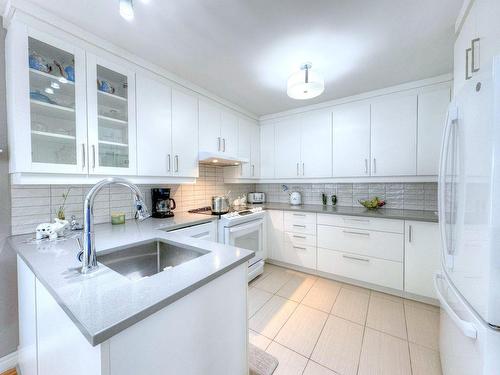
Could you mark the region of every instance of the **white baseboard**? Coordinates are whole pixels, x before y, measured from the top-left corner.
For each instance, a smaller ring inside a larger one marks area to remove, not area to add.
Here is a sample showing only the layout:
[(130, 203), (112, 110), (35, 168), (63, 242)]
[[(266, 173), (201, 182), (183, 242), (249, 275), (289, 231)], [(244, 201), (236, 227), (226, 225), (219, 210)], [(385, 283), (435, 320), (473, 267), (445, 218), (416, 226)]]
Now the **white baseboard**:
[(18, 356), (17, 351), (0, 358), (0, 373), (16, 367), (17, 365), (18, 360)]

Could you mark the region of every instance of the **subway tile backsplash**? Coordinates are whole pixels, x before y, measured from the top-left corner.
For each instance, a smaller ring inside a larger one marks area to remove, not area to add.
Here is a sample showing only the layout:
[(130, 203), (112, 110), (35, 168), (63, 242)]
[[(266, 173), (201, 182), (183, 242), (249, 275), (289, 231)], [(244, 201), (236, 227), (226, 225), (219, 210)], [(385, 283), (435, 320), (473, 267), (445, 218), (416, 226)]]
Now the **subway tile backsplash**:
[[(74, 214), (81, 223), (83, 214), (83, 201), (92, 185), (16, 185), (11, 187), (12, 221), (12, 234), (21, 234), (34, 232), (37, 225), (44, 222), (49, 222), (53, 220), (59, 207), (63, 200), (62, 196), (70, 187), (71, 189), (65, 204), (65, 213), (67, 220)], [(181, 212), (210, 205), (212, 195), (219, 195), (231, 191), (230, 196), (233, 199), (255, 189), (255, 184), (234, 184), (228, 185), (223, 182), (223, 169), (220, 167), (200, 166), (200, 176), (195, 184), (177, 185), (139, 185), (145, 197), (147, 206), (151, 208), (151, 194), (150, 189), (154, 187), (171, 187), (171, 195), (177, 205), (176, 212)], [(112, 212), (125, 212), (127, 219), (132, 218), (134, 211), (132, 193), (125, 187), (114, 185), (103, 188), (96, 198), (94, 207), (95, 223), (103, 223), (110, 222), (110, 216)]]
[[(287, 184), (290, 190), (301, 191), (304, 204), (321, 204), (321, 195), (324, 191), (328, 196), (328, 204), (331, 205), (331, 194), (337, 194), (339, 206), (359, 206), (358, 200), (371, 198), (375, 196), (386, 200), (388, 208), (427, 210), (437, 210), (437, 183), (423, 183), (331, 184), (314, 184)], [(71, 187), (65, 206), (66, 219), (74, 214), (81, 223), (83, 212), (83, 201), (91, 185), (16, 185), (11, 187), (12, 221), (12, 234), (32, 233), (39, 223), (52, 221), (63, 199), (62, 195)], [(177, 185), (139, 185), (146, 199), (147, 207), (152, 208), (150, 189), (154, 187), (170, 187), (172, 197), (177, 203), (177, 213), (210, 205), (211, 195), (219, 195), (231, 191), (230, 198), (234, 199), (251, 191), (262, 191), (266, 193), (268, 202), (288, 202), (288, 193), (282, 191), (282, 184), (225, 184), (223, 178), (223, 167), (200, 166), (200, 176), (195, 184)], [(106, 187), (96, 197), (94, 211), (96, 223), (110, 222), (111, 212), (124, 212), (129, 220), (134, 213), (132, 194), (127, 188), (115, 185)]]
[[(357, 200), (365, 200), (376, 196), (387, 201), (386, 208), (425, 210), (429, 210), (433, 211), (437, 210), (437, 183), (357, 183), (353, 184), (347, 183), (341, 183), (337, 184), (285, 184), (289, 189), (289, 191), (299, 191), (302, 195), (303, 204), (322, 204), (322, 193), (328, 194), (328, 205), (331, 205), (331, 197), (333, 194), (337, 195), (337, 205), (342, 206), (360, 206)], [(267, 201), (272, 202), (288, 202), (288, 192), (283, 192), (282, 184), (256, 184), (257, 191), (265, 192)]]

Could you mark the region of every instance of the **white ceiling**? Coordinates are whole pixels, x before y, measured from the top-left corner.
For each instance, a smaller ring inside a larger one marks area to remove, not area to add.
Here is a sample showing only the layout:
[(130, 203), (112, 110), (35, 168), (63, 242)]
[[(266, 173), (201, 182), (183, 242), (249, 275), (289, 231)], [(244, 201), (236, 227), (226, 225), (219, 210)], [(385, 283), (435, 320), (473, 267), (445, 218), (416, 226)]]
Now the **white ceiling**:
[[(118, 15), (118, 0), (33, 0), (40, 6), (71, 22), (208, 90), (258, 115), (267, 114), (415, 80), (451, 72), (453, 61), (454, 24), (463, 0), (187, 0), (163, 0), (135, 1), (136, 16), (134, 22), (127, 22)], [(316, 69), (325, 76), (326, 86), (324, 94), (318, 98), (306, 101), (291, 100), (286, 94), (286, 78), (304, 61), (311, 61)]]

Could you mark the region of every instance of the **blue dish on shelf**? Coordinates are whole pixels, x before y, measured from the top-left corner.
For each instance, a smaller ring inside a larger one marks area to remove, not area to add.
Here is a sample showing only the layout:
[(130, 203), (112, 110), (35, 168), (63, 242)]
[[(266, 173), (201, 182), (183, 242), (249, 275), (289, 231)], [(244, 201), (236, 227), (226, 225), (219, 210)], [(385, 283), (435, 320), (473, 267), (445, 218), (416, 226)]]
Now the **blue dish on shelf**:
[(45, 61), (43, 57), (34, 52), (29, 55), (29, 67), (35, 70), (43, 72), (48, 73), (51, 71), (51, 66)]
[(50, 104), (57, 104), (56, 102), (52, 100), (47, 96), (43, 94), (38, 91), (33, 91), (31, 92), (30, 93), (30, 98), (33, 100)]

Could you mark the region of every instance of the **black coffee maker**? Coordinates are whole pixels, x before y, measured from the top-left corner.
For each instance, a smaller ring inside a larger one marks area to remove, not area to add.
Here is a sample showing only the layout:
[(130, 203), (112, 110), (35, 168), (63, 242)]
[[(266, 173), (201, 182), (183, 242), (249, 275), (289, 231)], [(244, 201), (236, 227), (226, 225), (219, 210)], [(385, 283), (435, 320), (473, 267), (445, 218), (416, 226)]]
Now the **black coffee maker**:
[(166, 218), (174, 216), (173, 210), (177, 207), (174, 199), (170, 198), (170, 188), (151, 188), (152, 200), (152, 217), (157, 218)]

